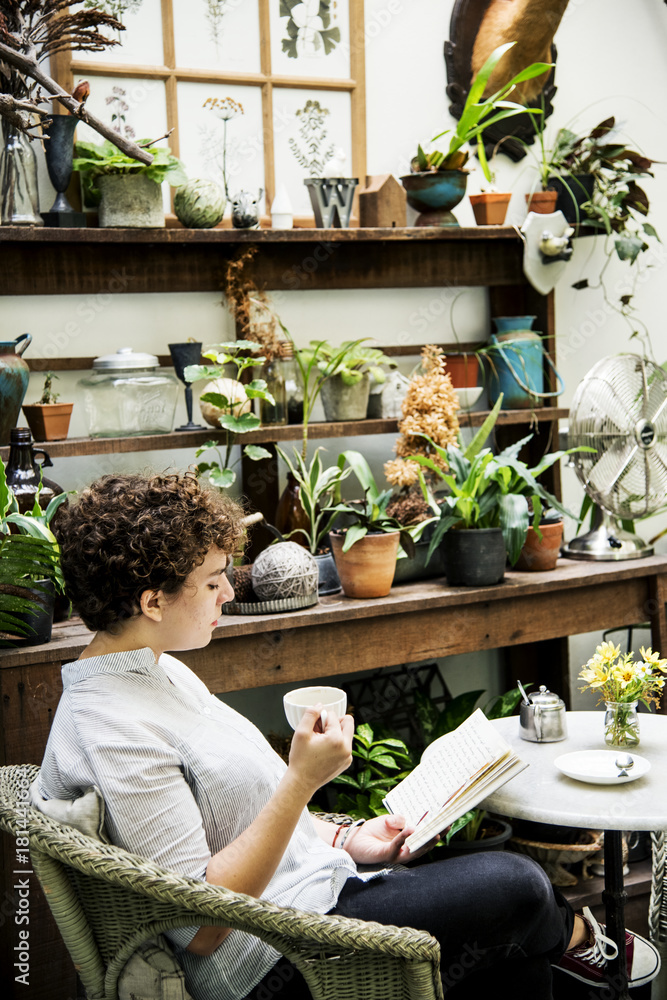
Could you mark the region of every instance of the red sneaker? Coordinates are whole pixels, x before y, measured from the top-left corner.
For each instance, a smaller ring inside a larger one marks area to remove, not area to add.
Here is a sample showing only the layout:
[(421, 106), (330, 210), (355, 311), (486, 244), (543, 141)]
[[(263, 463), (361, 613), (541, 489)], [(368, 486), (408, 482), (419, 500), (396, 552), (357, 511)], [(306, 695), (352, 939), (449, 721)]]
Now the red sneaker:
[[(581, 913), (590, 931), (588, 941), (572, 951), (565, 953), (556, 967), (581, 981), (594, 986), (607, 986), (606, 974), (607, 962), (617, 956), (618, 950), (616, 944), (604, 933), (605, 927), (596, 921), (589, 908), (585, 907)], [(661, 965), (659, 953), (652, 944), (639, 935), (626, 931), (626, 945), (628, 980), (628, 987), (633, 988), (647, 983), (657, 976)]]

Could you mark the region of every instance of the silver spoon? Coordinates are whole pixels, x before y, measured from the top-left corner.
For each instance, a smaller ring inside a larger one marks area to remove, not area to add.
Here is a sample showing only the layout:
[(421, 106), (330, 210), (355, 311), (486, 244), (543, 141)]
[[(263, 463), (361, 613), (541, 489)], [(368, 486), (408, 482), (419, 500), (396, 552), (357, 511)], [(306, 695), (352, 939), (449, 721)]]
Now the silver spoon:
[(628, 776), (628, 772), (634, 765), (634, 760), (630, 754), (619, 754), (615, 759), (615, 766), (620, 769), (617, 777), (623, 777)]

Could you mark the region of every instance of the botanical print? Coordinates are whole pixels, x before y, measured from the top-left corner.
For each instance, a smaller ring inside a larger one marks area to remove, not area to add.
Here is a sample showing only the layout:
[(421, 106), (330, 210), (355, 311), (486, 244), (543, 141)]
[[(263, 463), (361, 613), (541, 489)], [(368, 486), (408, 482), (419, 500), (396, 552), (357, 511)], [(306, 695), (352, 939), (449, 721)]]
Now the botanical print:
[(111, 95), (106, 97), (106, 104), (111, 110), (111, 126), (122, 136), (129, 139), (137, 138), (134, 128), (127, 122), (126, 113), (131, 109), (126, 100), (127, 93), (125, 89), (118, 86), (113, 86)]
[(228, 141), (227, 130), (227, 123), (245, 113), (242, 104), (229, 96), (222, 98), (207, 98), (203, 106), (211, 111), (213, 115), (223, 123), (222, 131), (216, 126), (202, 130), (201, 139), (201, 148), (202, 156), (208, 167), (214, 174), (217, 170), (221, 173), (226, 197), (229, 199), (229, 176), (238, 171), (238, 164), (235, 160), (238, 144), (238, 138), (234, 137)]
[(299, 121), (298, 129), (300, 140), (289, 138), (289, 147), (300, 165), (305, 169), (310, 177), (321, 177), (324, 165), (334, 153), (334, 147), (331, 143), (325, 147), (327, 132), (325, 119), (331, 114), (327, 108), (322, 108), (317, 100), (308, 100), (303, 108), (296, 110), (296, 116)]
[(332, 17), (330, 9), (333, 5), (334, 10), (333, 19), (335, 19), (336, 0), (280, 0), (280, 17), (287, 18), (286, 31), (287, 37), (282, 39), (282, 49), (291, 58), (321, 56), (328, 55), (341, 40), (340, 30), (338, 26), (331, 27)]
[(206, 9), (206, 19), (209, 25), (211, 34), (211, 39), (218, 50), (222, 36), (222, 21), (229, 5), (229, 0), (204, 0), (204, 4)]
[(122, 22), (123, 16), (127, 13), (134, 13), (141, 7), (143, 0), (85, 0), (84, 7), (90, 9), (98, 9), (115, 17)]

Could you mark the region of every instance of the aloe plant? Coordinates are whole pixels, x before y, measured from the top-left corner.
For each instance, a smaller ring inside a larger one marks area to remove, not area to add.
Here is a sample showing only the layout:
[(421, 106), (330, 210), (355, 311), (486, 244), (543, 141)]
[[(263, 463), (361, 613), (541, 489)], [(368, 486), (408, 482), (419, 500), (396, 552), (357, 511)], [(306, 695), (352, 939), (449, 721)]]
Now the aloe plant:
[(420, 144), (416, 157), (413, 161), (413, 168), (422, 171), (437, 171), (462, 169), (467, 161), (469, 153), (463, 150), (464, 145), (473, 143), (482, 144), (484, 130), (499, 121), (520, 114), (542, 115), (541, 109), (531, 109), (507, 100), (516, 85), (546, 73), (552, 68), (552, 64), (540, 62), (533, 63), (517, 74), (491, 96), (483, 98), (484, 91), (495, 68), (504, 55), (517, 42), (510, 42), (495, 48), (472, 82), (463, 110), (454, 130), (448, 129), (433, 137), (432, 143), (452, 132), (448, 152), (433, 151), (426, 154)]

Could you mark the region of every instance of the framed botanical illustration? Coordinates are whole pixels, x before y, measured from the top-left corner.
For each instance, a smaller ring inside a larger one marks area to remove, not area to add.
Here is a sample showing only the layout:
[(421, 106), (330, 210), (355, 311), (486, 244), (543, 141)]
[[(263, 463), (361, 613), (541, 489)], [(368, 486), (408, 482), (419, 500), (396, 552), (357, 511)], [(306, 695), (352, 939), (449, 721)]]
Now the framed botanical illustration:
[[(261, 211), (268, 213), (277, 185), (285, 185), (298, 225), (314, 224), (305, 179), (321, 175), (326, 162), (334, 157), (344, 176), (366, 178), (364, 23), (364, 0), (95, 0), (97, 6), (115, 15), (126, 27), (118, 34), (117, 45), (98, 53), (62, 53), (54, 57), (53, 73), (70, 92), (80, 79), (90, 80), (89, 105), (96, 115), (130, 138), (153, 138), (167, 134), (170, 149), (183, 160), (189, 178), (202, 177), (220, 182), (229, 197), (242, 190), (261, 197)], [(80, 126), (78, 137), (96, 141), (90, 130)]]

